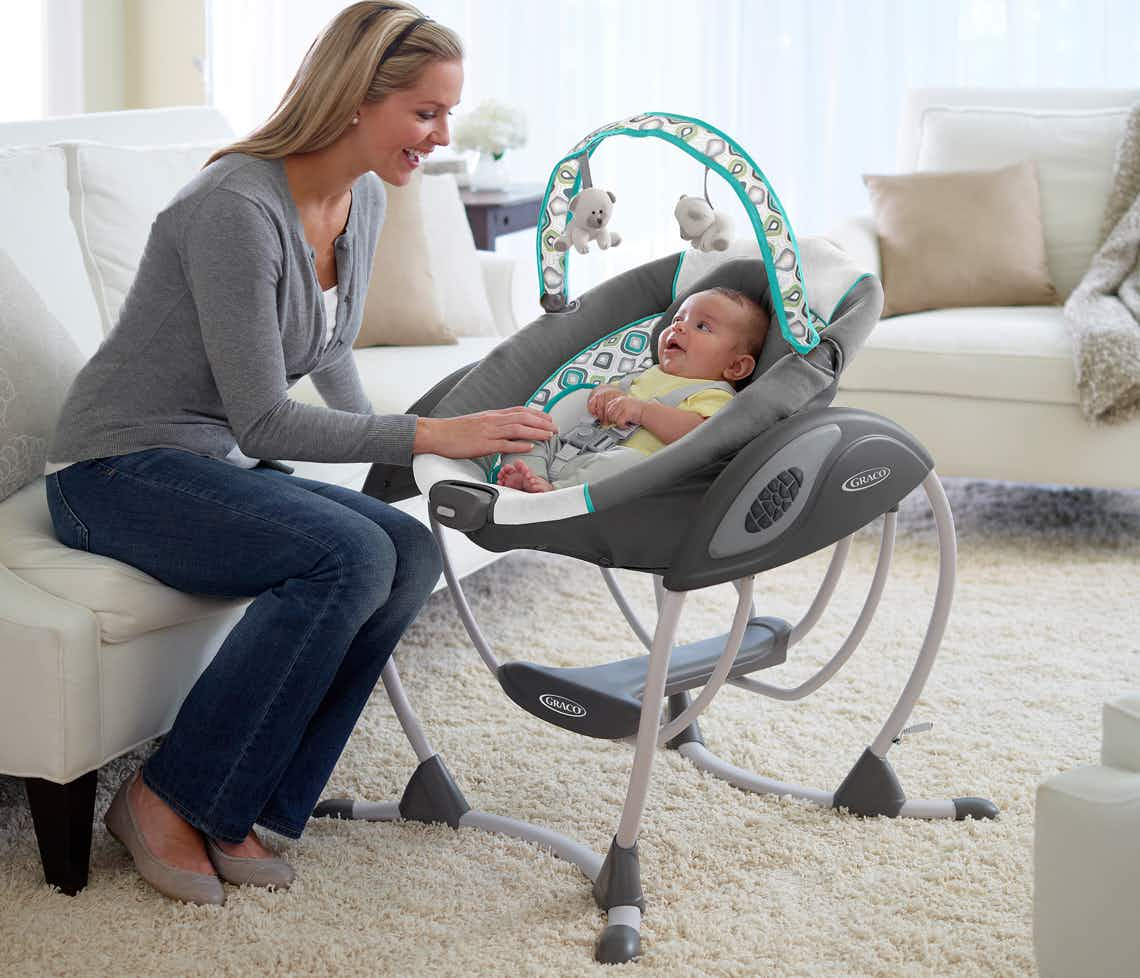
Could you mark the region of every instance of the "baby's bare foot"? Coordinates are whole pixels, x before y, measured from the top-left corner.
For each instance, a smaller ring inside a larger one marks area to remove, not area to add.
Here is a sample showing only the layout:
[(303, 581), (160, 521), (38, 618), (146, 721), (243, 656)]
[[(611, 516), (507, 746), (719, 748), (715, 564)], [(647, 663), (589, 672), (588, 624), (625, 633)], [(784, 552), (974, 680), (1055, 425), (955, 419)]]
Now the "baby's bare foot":
[(524, 480), (522, 488), (525, 492), (535, 493), (548, 492), (554, 489), (552, 483), (532, 473), (528, 472)]
[(498, 484), (507, 487), (520, 490), (523, 488), (524, 475), (520, 468), (525, 469), (520, 463), (505, 463), (500, 470), (497, 479)]

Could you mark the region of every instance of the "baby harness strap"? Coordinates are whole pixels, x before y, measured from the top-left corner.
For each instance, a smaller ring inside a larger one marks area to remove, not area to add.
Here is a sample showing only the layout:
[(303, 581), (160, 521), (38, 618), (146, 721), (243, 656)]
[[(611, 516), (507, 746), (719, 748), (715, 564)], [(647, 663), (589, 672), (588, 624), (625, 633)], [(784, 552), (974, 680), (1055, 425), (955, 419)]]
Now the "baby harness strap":
[[(596, 417), (580, 422), (564, 434), (560, 435), (561, 446), (551, 463), (551, 475), (556, 467), (560, 468), (584, 452), (602, 452), (621, 445), (642, 427), (635, 424), (619, 427), (603, 425)], [(719, 389), (735, 394), (735, 388), (723, 381), (704, 380), (681, 386), (651, 400), (669, 407), (677, 407), (688, 398), (708, 390)], [(615, 386), (628, 395), (634, 381), (646, 371), (639, 371), (625, 376)]]

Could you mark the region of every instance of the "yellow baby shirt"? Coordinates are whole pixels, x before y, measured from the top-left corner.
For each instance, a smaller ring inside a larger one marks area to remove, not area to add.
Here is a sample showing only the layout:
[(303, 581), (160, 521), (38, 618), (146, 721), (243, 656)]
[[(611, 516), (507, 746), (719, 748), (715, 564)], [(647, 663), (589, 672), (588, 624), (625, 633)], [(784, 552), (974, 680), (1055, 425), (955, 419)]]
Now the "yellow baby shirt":
[[(635, 379), (630, 385), (630, 395), (639, 400), (648, 401), (683, 387), (699, 383), (699, 379), (675, 376), (667, 374), (655, 364)], [(732, 400), (733, 395), (726, 390), (711, 389), (689, 396), (677, 406), (682, 410), (694, 411), (707, 419)], [(643, 426), (627, 439), (622, 445), (648, 455), (664, 447), (664, 443)]]

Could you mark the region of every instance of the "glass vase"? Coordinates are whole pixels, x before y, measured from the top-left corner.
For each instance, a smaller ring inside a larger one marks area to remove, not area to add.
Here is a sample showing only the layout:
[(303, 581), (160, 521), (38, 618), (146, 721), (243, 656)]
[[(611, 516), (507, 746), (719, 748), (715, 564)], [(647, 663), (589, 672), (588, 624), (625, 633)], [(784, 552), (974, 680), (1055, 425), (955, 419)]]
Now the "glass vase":
[(478, 191), (502, 191), (508, 189), (510, 182), (509, 168), (504, 153), (497, 160), (493, 154), (480, 152), (478, 159), (470, 180), (471, 189)]

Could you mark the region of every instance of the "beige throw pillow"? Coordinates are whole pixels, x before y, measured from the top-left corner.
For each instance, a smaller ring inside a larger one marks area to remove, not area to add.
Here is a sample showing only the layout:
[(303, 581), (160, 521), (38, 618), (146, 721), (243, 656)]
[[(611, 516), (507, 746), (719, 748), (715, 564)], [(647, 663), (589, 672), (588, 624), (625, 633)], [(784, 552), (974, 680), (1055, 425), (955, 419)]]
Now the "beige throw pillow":
[(445, 321), (450, 329), (458, 336), (498, 336), (485, 285), (481, 263), (454, 174), (445, 173), (436, 175), (429, 174), (423, 179), (422, 200), (431, 266), (435, 274)]
[(446, 324), (430, 262), (421, 195), (422, 174), (417, 173), (403, 188), (385, 184), (387, 208), (375, 255), (359, 333), (353, 348), (387, 345), (409, 346), (457, 343), (456, 337)]
[(865, 175), (880, 245), (885, 302), (884, 317), (934, 308), (1056, 304), (1060, 301), (1047, 269), (1041, 207), (1035, 164), (1027, 161), (997, 170), (916, 173), (900, 175)]

